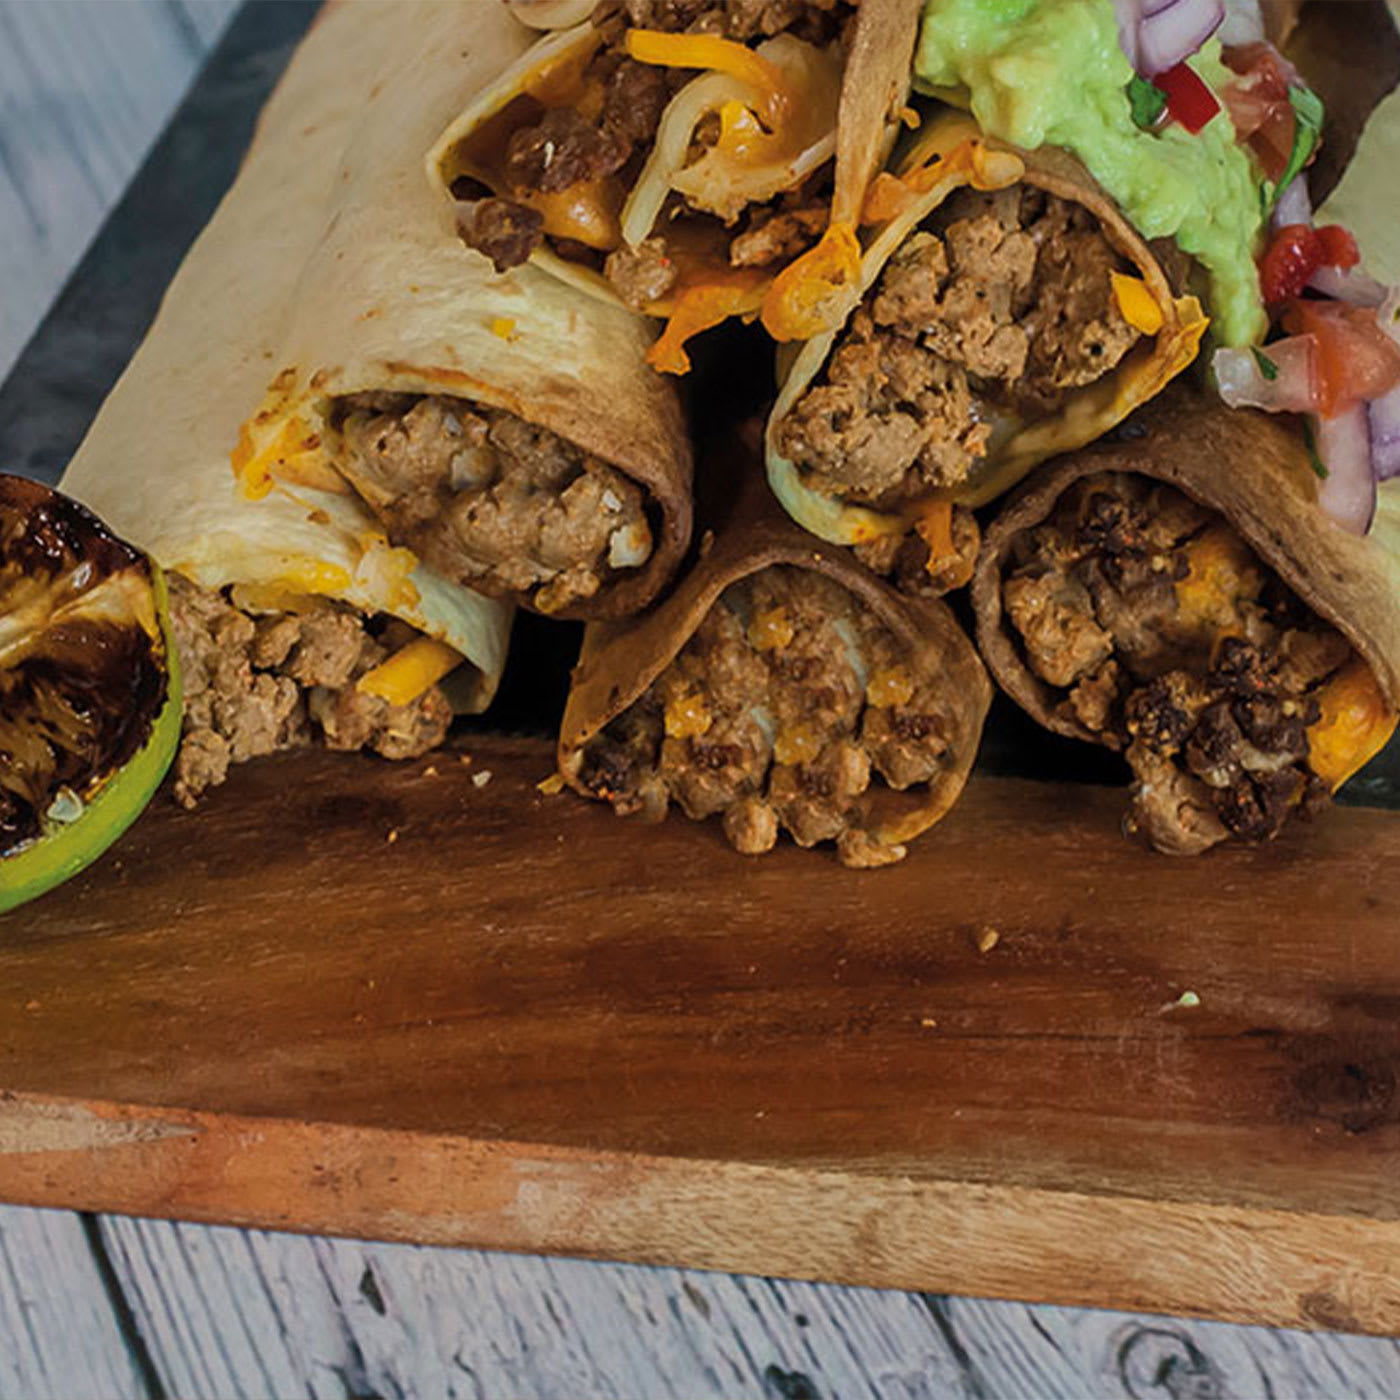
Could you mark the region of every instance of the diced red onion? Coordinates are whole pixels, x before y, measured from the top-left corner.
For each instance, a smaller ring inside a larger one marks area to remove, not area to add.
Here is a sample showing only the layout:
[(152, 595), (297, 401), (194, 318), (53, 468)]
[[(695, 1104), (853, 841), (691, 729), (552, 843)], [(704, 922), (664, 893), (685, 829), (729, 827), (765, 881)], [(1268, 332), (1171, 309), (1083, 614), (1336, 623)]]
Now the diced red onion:
[[(1371, 440), (1371, 457), (1373, 474), (1379, 483), (1400, 476), (1400, 385), (1367, 405)], [(1387, 289), (1377, 312), (1377, 323), (1381, 330), (1396, 343), (1400, 343), (1400, 284)]]
[(1313, 214), (1305, 172), (1300, 172), (1285, 188), (1278, 199), (1271, 220), (1271, 229), (1276, 230), (1290, 225), (1301, 224), (1312, 226)]
[(1197, 51), (1224, 21), (1224, 0), (1167, 0), (1154, 12), (1144, 12), (1137, 34), (1138, 71), (1150, 76), (1166, 71)]
[(1357, 535), (1364, 535), (1370, 527), (1376, 509), (1377, 481), (1372, 469), (1369, 421), (1366, 404), (1358, 404), (1328, 419), (1315, 418), (1317, 452), (1328, 474), (1319, 484), (1318, 503), (1340, 526)]
[(1400, 386), (1378, 400), (1372, 401), (1368, 406), (1373, 473), (1378, 481), (1385, 481), (1400, 476)]
[(1219, 34), (1222, 44), (1226, 46), (1240, 46), (1263, 41), (1266, 37), (1260, 0), (1225, 0), (1225, 19)]
[(1345, 271), (1336, 267), (1321, 266), (1314, 272), (1307, 285), (1311, 289), (1332, 298), (1360, 306), (1379, 307), (1384, 300), (1387, 292), (1386, 288), (1359, 268), (1355, 268)]
[[(1274, 342), (1258, 350), (1250, 348), (1222, 348), (1215, 352), (1212, 365), (1222, 399), (1232, 408), (1256, 407), (1269, 412), (1314, 412), (1317, 401), (1316, 376), (1317, 338), (1309, 333)], [(1260, 354), (1278, 371), (1272, 380), (1266, 376), (1259, 362)]]

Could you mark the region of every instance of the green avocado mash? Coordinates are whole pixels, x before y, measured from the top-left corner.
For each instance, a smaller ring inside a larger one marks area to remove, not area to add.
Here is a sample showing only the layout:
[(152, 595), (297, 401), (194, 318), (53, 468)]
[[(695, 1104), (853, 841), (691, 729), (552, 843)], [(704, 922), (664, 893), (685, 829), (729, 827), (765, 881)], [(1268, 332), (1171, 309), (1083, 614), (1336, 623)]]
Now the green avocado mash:
[[(1134, 73), (1119, 44), (1112, 0), (927, 0), (915, 63), (916, 85), (922, 90), (967, 104), (985, 132), (1027, 150), (1049, 143), (1074, 152), (1145, 238), (1171, 237), (1209, 271), (1212, 327), (1221, 344), (1239, 345), (1261, 340), (1267, 327), (1254, 259), (1263, 227), (1259, 177), (1247, 152), (1237, 144), (1229, 115), (1223, 108), (1197, 136), (1174, 124), (1152, 133), (1135, 126), (1127, 90)], [(1231, 79), (1214, 40), (1189, 60), (1196, 72), (1217, 92)]]

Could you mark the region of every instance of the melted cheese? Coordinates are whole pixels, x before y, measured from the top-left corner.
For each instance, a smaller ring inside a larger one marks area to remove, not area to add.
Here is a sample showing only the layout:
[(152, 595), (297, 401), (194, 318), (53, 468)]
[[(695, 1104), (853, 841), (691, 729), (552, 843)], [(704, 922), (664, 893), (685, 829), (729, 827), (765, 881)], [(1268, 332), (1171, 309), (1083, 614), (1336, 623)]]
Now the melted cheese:
[(1385, 746), (1397, 726), (1397, 711), (1387, 702), (1371, 669), (1357, 656), (1331, 678), (1317, 695), (1322, 711), (1320, 719), (1308, 729), (1310, 768), (1335, 791)]
[(412, 703), (431, 687), (462, 663), (463, 655), (445, 643), (426, 637), (420, 637), (409, 643), (385, 661), (360, 677), (356, 685), (357, 691), (381, 698), (391, 705), (400, 706)]

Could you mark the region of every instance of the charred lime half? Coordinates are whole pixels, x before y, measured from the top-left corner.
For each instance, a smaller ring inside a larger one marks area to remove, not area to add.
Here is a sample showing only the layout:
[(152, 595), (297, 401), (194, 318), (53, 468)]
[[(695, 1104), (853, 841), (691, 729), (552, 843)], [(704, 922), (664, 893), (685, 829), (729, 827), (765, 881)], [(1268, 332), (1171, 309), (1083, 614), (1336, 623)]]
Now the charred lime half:
[(38, 483), (0, 474), (0, 913), (33, 898), (80, 871), (116, 840), (148, 803), (173, 759), (180, 738), (181, 702), (177, 660), (171, 638), (164, 582), (156, 566), (75, 502)]

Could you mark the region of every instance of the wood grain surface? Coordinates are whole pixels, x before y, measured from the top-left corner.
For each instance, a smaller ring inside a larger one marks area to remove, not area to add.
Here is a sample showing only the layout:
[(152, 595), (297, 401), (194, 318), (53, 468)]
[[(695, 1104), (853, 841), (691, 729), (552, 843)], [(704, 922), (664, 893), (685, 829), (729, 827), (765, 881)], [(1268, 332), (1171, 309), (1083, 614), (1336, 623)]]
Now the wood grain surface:
[(961, 806), (897, 868), (861, 877), (795, 848), (745, 862), (709, 827), (623, 823), (598, 806), (536, 792), (551, 760), (543, 741), (478, 738), (470, 750), (402, 766), (314, 753), (247, 766), (194, 817), (162, 800), (99, 868), (0, 924), (0, 1192), (9, 1199), (447, 1243), (467, 1243), (1361, 1330), (1400, 1328), (1400, 1183), (1396, 1176), (1400, 971), (1392, 914), (1400, 899), (1400, 823), (1393, 814), (1341, 808), (1270, 846), (1175, 863), (1125, 844), (1115, 827), (1120, 794), (1095, 788), (975, 778)]

